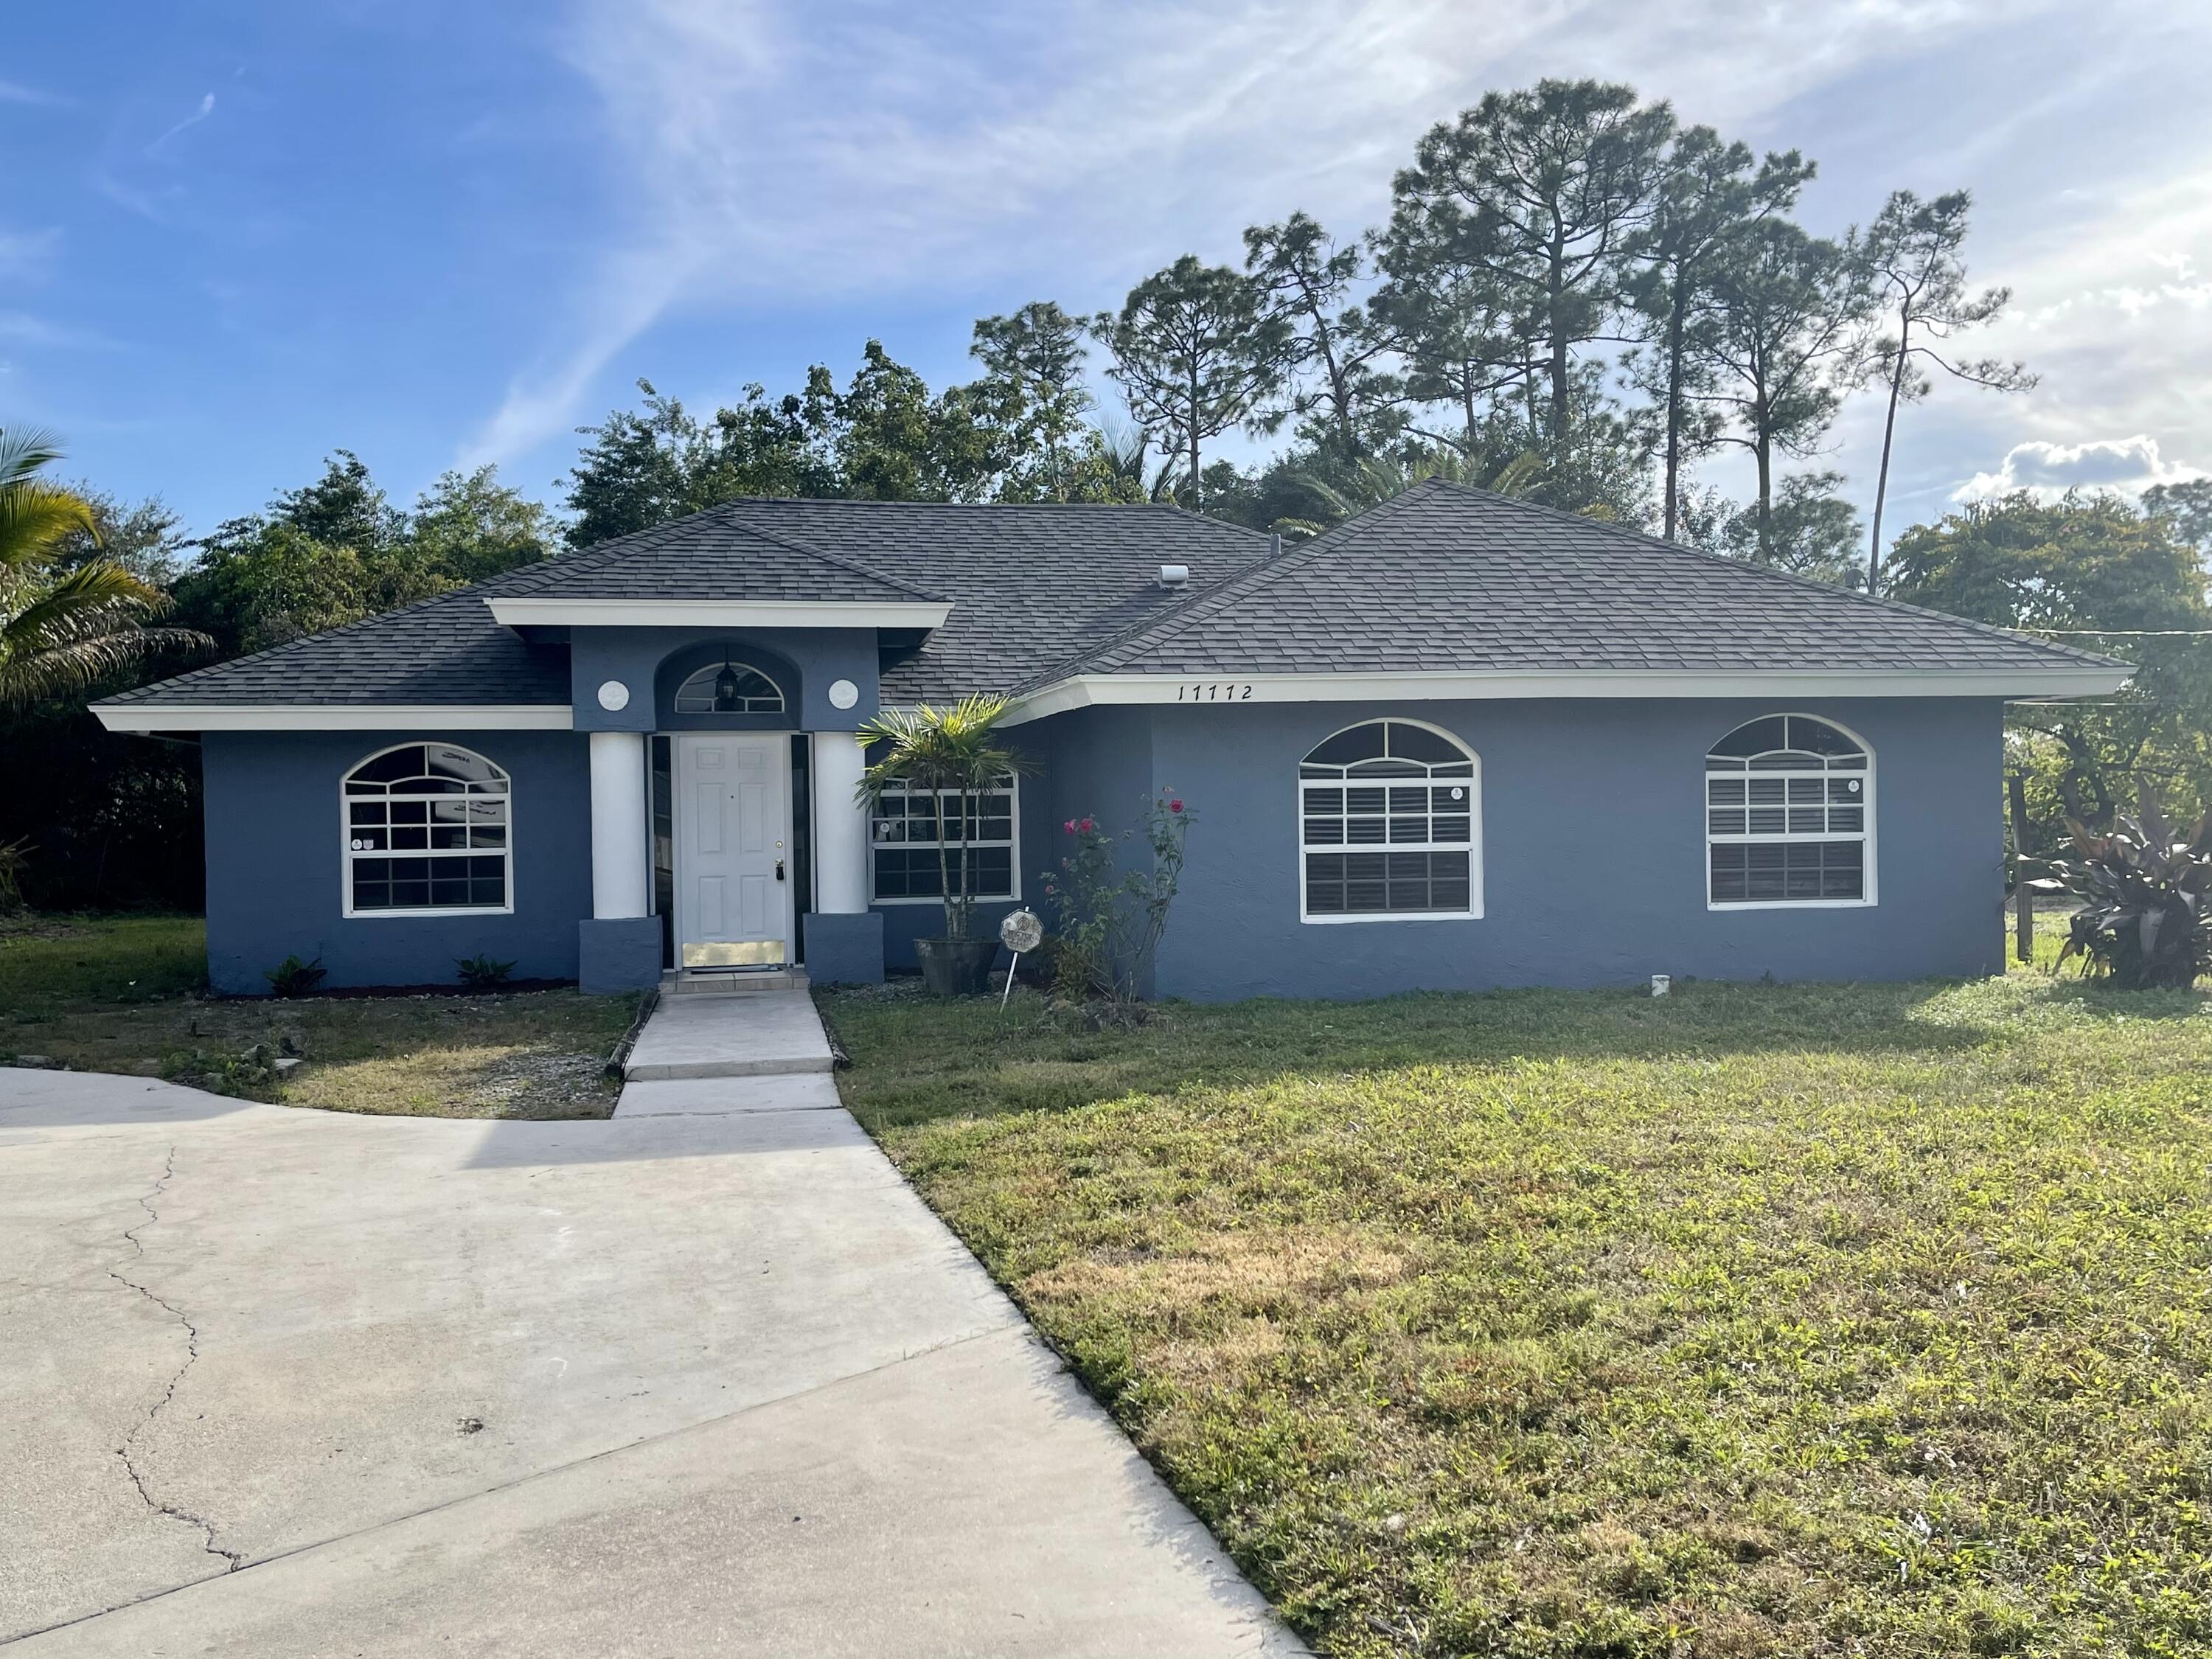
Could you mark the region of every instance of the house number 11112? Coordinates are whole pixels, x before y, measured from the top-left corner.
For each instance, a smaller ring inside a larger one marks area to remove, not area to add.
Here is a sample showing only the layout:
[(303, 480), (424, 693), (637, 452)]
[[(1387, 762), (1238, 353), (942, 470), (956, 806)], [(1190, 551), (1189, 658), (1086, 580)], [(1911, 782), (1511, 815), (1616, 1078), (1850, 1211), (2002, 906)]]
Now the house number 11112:
[(1250, 700), (1254, 688), (1251, 684), (1218, 683), (1179, 685), (1177, 702), (1222, 702)]

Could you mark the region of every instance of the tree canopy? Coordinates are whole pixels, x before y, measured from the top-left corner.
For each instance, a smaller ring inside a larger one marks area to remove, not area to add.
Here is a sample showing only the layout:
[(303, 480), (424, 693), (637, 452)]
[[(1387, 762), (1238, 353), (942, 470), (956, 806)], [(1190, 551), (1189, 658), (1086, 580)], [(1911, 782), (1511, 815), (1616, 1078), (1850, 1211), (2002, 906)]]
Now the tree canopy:
[(1138, 422), (1188, 463), (1182, 486), (1190, 506), (1203, 507), (1206, 495), (1201, 450), (1205, 442), (1249, 421), (1260, 421), (1262, 401), (1282, 386), (1291, 358), (1291, 328), (1283, 313), (1265, 304), (1256, 284), (1232, 268), (1205, 265), (1188, 253), (1133, 288), (1118, 313), (1101, 313), (1093, 329), (1109, 349), (1114, 362), (1107, 373), (1121, 388)]
[(393, 507), (357, 456), (343, 449), (331, 455), (320, 477), (307, 485), (279, 492), (260, 514), (228, 521), (198, 544), (199, 560), (173, 584), (181, 617), (212, 638), (225, 654), (255, 650), (398, 607), (546, 556), (555, 546), (556, 526), (547, 510), (499, 482), (493, 468), (445, 474), (421, 495), (411, 512)]
[(2045, 636), (2136, 664), (2134, 682), (2114, 698), (2066, 704), (2015, 706), (2009, 716), (2022, 763), (2035, 771), (2043, 833), (2054, 839), (2060, 813), (2100, 828), (2132, 797), (2131, 780), (2139, 774), (2154, 779), (2172, 805), (2212, 805), (2212, 608), (2199, 550), (2179, 533), (2173, 516), (2111, 494), (2071, 494), (2053, 503), (2025, 491), (1972, 505), (1900, 535), (1889, 558), (1890, 594), (1911, 603)]

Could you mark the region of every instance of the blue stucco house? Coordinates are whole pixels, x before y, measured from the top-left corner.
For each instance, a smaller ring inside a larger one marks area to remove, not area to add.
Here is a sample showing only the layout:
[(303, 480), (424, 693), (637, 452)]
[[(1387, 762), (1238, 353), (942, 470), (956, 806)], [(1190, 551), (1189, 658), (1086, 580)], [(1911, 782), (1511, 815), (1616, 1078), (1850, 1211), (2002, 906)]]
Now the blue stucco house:
[(2110, 695), (2129, 672), (2110, 659), (1716, 557), (1533, 505), (1431, 481), (1313, 541), (1292, 545), (1168, 507), (744, 500), (98, 704), (111, 730), (192, 737), (204, 751), (210, 975), (218, 990), (252, 994), (287, 954), (322, 960), (332, 987), (450, 981), (455, 959), (483, 952), (598, 992), (647, 986), (668, 975), (810, 974), (814, 981), (878, 980), (939, 925), (928, 803), (856, 804), (860, 726), (881, 708), (1005, 692), (1032, 770), (988, 799), (969, 851), (997, 909), (1041, 904), (1073, 817), (1130, 825), (1158, 789), (1176, 790), (1200, 817), (1152, 989), (1171, 997), (1366, 996), (1413, 988), (1626, 983), (1653, 975), (1834, 980), (1984, 974), (2000, 966), (2002, 715), (2006, 701)]

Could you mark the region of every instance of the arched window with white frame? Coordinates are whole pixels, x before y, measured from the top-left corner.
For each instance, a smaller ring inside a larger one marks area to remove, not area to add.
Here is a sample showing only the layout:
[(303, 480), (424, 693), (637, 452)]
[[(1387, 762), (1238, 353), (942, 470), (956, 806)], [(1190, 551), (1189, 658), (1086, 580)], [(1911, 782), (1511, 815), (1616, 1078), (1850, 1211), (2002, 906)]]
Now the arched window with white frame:
[(342, 787), (345, 916), (507, 912), (512, 910), (512, 780), (501, 768), (471, 750), (439, 742), (416, 742), (390, 748), (367, 757), (346, 774)]
[(1870, 905), (1875, 899), (1874, 756), (1861, 738), (1832, 721), (1802, 714), (1765, 715), (1737, 726), (1711, 748), (1705, 761), (1709, 908)]
[(783, 714), (787, 706), (782, 689), (773, 678), (754, 665), (726, 659), (720, 663), (709, 665), (690, 674), (677, 690), (673, 701), (674, 712), (680, 714)]
[(1302, 919), (1310, 921), (1466, 918), (1481, 915), (1480, 761), (1473, 751), (1441, 729), (1410, 720), (1381, 719), (1349, 728), (1327, 738), (1303, 758), (1299, 777)]

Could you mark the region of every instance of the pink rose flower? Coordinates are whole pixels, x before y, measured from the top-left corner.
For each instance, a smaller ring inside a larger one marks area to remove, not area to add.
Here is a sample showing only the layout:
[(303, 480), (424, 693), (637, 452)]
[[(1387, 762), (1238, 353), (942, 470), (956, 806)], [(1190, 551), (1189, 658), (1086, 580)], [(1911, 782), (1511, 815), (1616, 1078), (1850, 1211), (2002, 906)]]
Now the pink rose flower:
[(1169, 810), (1174, 813), (1181, 813), (1183, 809), (1183, 802), (1179, 799), (1171, 799), (1169, 803)]

